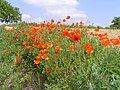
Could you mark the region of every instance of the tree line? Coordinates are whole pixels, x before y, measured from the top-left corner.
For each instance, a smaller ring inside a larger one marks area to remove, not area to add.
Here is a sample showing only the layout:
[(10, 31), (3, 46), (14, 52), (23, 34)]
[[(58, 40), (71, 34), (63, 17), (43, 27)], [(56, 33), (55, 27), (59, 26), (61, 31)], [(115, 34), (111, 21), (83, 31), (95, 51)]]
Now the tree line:
[(21, 21), (21, 14), (19, 10), (19, 8), (15, 7), (12, 6), (8, 1), (4, 0), (0, 0), (0, 20), (1, 22), (10, 23), (16, 23), (20, 21)]

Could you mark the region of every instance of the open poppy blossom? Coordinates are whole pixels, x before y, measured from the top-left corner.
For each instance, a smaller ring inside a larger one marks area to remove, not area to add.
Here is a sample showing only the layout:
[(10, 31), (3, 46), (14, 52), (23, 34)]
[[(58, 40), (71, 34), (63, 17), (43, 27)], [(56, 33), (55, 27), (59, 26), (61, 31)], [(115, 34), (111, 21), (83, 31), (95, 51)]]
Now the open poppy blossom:
[(47, 54), (48, 52), (48, 50), (46, 49), (44, 49), (39, 52), (42, 54)]
[(80, 42), (80, 34), (73, 34), (71, 38), (72, 41), (76, 42)]
[(47, 42), (47, 47), (50, 48), (54, 45), (52, 44), (54, 43), (50, 42), (48, 44)]
[(87, 43), (83, 46), (86, 48), (86, 52), (89, 53), (93, 53), (94, 49), (92, 45), (89, 43)]
[(28, 41), (25, 41), (21, 44), (24, 46), (28, 45)]
[(60, 38), (58, 38), (60, 37), (56, 38), (56, 40), (55, 40), (57, 43), (60, 42)]
[(29, 50), (33, 48), (32, 46), (27, 46), (27, 48), (25, 49)]
[(61, 51), (63, 50), (61, 46), (55, 46), (55, 48), (54, 48), (56, 52)]
[(34, 64), (38, 65), (39, 63), (40, 65), (40, 60), (34, 60)]
[(106, 47), (111, 45), (110, 40), (108, 39), (103, 39), (105, 40), (101, 40), (101, 44)]
[(42, 57), (42, 59), (47, 60), (49, 60), (49, 58), (47, 54), (43, 54)]
[(120, 43), (119, 39), (115, 38), (114, 39), (110, 39), (110, 42), (114, 45), (119, 45)]
[(77, 47), (74, 45), (70, 45), (69, 48), (69, 50), (73, 51), (76, 50)]

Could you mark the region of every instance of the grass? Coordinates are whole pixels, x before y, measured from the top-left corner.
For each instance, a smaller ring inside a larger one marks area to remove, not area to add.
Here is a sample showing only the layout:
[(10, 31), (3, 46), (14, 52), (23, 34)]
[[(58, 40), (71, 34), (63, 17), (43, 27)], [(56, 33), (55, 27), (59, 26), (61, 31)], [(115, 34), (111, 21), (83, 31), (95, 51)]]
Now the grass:
[[(50, 26), (45, 25), (45, 26), (38, 28), (40, 29), (34, 29), (39, 26), (33, 25), (24, 25), (22, 24), (17, 26), (18, 27), (14, 30), (5, 30), (4, 27), (1, 27), (0, 32), (0, 64), (1, 68), (0, 73), (0, 90), (6, 90), (10, 89), (11, 90), (34, 89), (41, 90), (39, 89), (54, 90), (108, 90), (120, 90), (120, 50), (119, 45), (115, 45), (113, 44), (105, 47), (101, 45), (101, 41), (97, 39), (97, 37), (90, 36), (86, 36), (89, 31), (87, 32), (86, 32), (84, 27), (80, 28), (73, 26), (72, 35), (76, 35), (77, 39), (72, 38), (67, 36), (65, 32), (63, 36), (61, 33), (63, 33), (66, 28), (70, 29), (70, 26), (64, 27), (66, 26), (57, 26), (53, 24)], [(110, 35), (107, 36), (111, 38), (115, 38), (119, 35), (120, 30), (116, 30), (116, 32), (112, 30), (100, 30), (99, 33), (103, 33), (106, 32)], [(37, 42), (37, 44), (42, 43), (44, 46), (49, 43), (49, 45), (45, 48), (35, 48), (37, 47), (33, 45)], [(47, 51), (39, 58), (43, 58), (35, 63), (37, 56), (42, 54), (44, 50), (46, 50), (47, 48)], [(38, 43), (37, 40), (38, 37), (42, 39)], [(32, 35), (26, 35), (26, 33), (29, 34), (32, 32), (32, 29), (33, 31)], [(43, 30), (38, 33), (34, 30)], [(27, 40), (28, 44), (24, 44), (22, 43)], [(35, 39), (30, 39), (33, 38), (34, 34), (36, 35)], [(20, 59), (20, 55), (22, 55), (22, 60), (18, 60)], [(17, 38), (16, 34), (21, 34)], [(28, 49), (28, 46), (32, 46), (33, 47)], [(59, 46), (59, 48), (55, 49), (56, 46)], [(76, 30), (80, 29), (80, 33)], [(83, 46), (87, 44), (88, 46), (86, 47)], [(92, 32), (94, 32), (93, 29)], [(80, 39), (79, 37), (80, 34)], [(56, 41), (57, 38), (57, 43)], [(69, 46), (72, 45), (71, 47)], [(48, 56), (43, 56), (46, 55)]]

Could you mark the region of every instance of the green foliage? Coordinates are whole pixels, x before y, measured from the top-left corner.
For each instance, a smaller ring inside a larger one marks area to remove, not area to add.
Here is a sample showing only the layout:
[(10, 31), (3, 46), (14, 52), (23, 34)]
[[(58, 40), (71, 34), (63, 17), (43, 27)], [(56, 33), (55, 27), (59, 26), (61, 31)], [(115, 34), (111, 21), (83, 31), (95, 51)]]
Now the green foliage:
[(100, 28), (98, 29), (103, 29), (103, 27), (101, 26), (96, 26)]
[[(93, 25), (87, 25), (89, 26), (85, 26), (90, 29), (95, 29), (97, 27)], [(103, 27), (101, 26), (96, 26), (100, 29), (103, 29)]]
[(120, 17), (114, 17), (114, 19), (112, 21), (112, 25), (110, 25), (111, 28), (120, 29)]
[[(54, 41), (58, 36), (61, 38), (61, 42), (57, 43), (55, 41), (54, 46), (58, 45), (63, 47), (63, 51), (59, 52), (60, 56), (58, 59), (53, 58), (54, 51), (54, 47), (53, 47), (47, 50), (49, 50), (49, 54), (50, 60), (41, 60), (41, 61), (40, 65), (34, 65), (34, 60), (39, 51), (40, 50), (38, 50), (34, 48), (29, 51), (28, 51), (24, 48), (23, 48), (19, 51), (17, 50), (21, 45), (25, 38), (29, 39), (23, 32), (20, 37), (15, 37), (15, 35), (20, 33), (23, 29), (26, 32), (30, 28), (26, 23), (22, 23), (16, 27), (17, 30), (11, 31), (4, 30), (4, 27), (1, 27), (0, 32), (0, 61), (0, 65), (2, 68), (0, 71), (0, 90), (22, 90), (26, 89), (30, 90), (30, 87), (34, 90), (33, 88), (35, 88), (35, 90), (120, 90), (120, 48), (118, 47), (110, 46), (112, 47), (105, 47), (101, 46), (100, 42), (93, 37), (88, 37), (84, 36), (87, 33), (81, 30), (82, 35), (82, 39), (79, 44), (79, 42), (75, 43), (76, 42), (71, 42), (68, 38), (64, 38), (57, 30), (57, 28), (55, 28), (55, 30), (52, 35), (47, 33), (46, 38), (49, 41)], [(94, 52), (90, 54), (85, 53), (85, 48), (79, 45), (86, 42), (90, 42), (94, 47)], [(14, 60), (18, 54), (22, 54), (23, 58), (20, 65), (14, 65)], [(77, 46), (77, 50), (73, 51), (68, 51), (68, 46), (72, 44)], [(49, 72), (49, 70), (47, 73), (45, 68), (49, 68), (53, 71)], [(16, 39), (16, 43), (11, 42)], [(47, 30), (45, 26), (43, 31)], [(30, 40), (29, 40), (31, 45), (32, 41)]]
[(0, 20), (1, 22), (10, 23), (16, 23), (20, 21), (21, 21), (21, 15), (19, 11), (19, 8), (15, 7), (13, 7), (10, 3), (5, 0), (0, 0)]
[(105, 27), (105, 29), (110, 29), (110, 27)]

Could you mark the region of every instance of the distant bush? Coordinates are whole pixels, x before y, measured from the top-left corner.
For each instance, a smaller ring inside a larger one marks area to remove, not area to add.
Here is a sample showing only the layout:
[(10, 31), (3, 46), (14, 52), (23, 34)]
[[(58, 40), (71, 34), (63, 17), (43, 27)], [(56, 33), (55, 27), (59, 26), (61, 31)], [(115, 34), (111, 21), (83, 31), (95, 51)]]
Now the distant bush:
[(110, 28), (119, 29), (120, 29), (120, 17), (114, 17), (113, 21), (112, 19), (112, 24), (110, 26)]
[(110, 27), (105, 27), (105, 29), (110, 29)]
[[(92, 25), (88, 25), (87, 28), (89, 28), (92, 29), (90, 28), (94, 29), (97, 27)], [(97, 26), (99, 28), (99, 29), (103, 29), (103, 27), (101, 26)]]
[(92, 25), (88, 25), (87, 28), (96, 28), (96, 27)]

